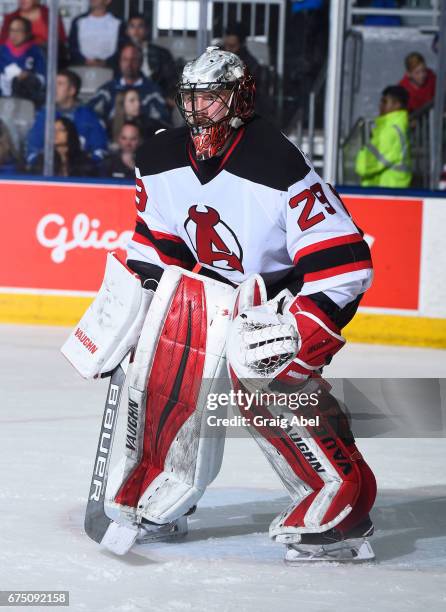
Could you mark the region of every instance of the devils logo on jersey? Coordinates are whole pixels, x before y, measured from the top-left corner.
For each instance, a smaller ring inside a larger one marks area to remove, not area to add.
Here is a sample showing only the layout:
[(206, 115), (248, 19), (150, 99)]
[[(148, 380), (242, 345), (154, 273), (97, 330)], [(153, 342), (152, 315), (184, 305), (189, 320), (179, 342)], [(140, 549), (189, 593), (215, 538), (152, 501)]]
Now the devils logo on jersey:
[(198, 261), (218, 269), (230, 271), (232, 270), (244, 273), (242, 262), (243, 254), (240, 244), (233, 230), (221, 220), (219, 213), (214, 208), (204, 205), (194, 205), (189, 208), (187, 219), (184, 226)]

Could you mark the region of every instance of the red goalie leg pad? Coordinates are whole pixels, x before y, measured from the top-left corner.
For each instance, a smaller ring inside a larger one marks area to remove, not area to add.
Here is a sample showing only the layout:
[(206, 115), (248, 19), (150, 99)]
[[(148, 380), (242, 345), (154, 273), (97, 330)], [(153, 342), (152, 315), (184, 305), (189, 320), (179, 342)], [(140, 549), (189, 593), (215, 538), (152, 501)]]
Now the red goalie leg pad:
[[(377, 488), (375, 476), (366, 461), (362, 457), (356, 462), (361, 473), (361, 486), (360, 493), (351, 513), (336, 527), (340, 532), (346, 534), (350, 530), (363, 521), (367, 516), (372, 508), (376, 498)], [(356, 446), (352, 444), (351, 452), (357, 451)]]
[[(318, 490), (324, 486), (324, 481), (318, 476), (318, 469), (322, 468), (313, 456), (313, 463), (308, 461), (308, 452), (306, 459), (305, 454), (308, 450), (302, 438), (302, 445), (292, 439), (283, 428), (267, 423), (273, 423), (275, 418), (267, 408), (254, 402), (251, 408), (248, 410), (245, 404), (239, 404), (239, 409), (249, 426), (257, 433), (253, 433), (255, 438), (262, 437), (266, 439), (286, 461), (296, 475), (298, 479), (303, 481), (314, 490)], [(236, 392), (240, 390), (243, 394), (247, 394), (246, 390), (237, 378), (232, 368), (229, 368), (230, 375), (232, 380), (233, 387)], [(259, 421), (254, 420), (256, 416), (260, 417)]]
[[(325, 524), (333, 520), (348, 506), (354, 507), (359, 495), (361, 484), (361, 474), (355, 460), (341, 436), (352, 442), (353, 438), (344, 414), (340, 410), (338, 403), (330, 394), (323, 392), (318, 411), (320, 419), (320, 425), (316, 427), (296, 428), (292, 426), (285, 428), (274, 425), (276, 419), (266, 406), (256, 403), (248, 410), (241, 404), (240, 411), (258, 435), (266, 439), (277, 450), (277, 461), (269, 457), (278, 474), (282, 477), (280, 466), (284, 459), (297, 477), (295, 483), (290, 483), (297, 487), (302, 482), (306, 484), (310, 491), (306, 497), (298, 502), (295, 508), (284, 521), (284, 526), (306, 527), (305, 518), (313, 503), (319, 504), (323, 511), (321, 525)], [(234, 389), (246, 392), (232, 370), (230, 371)], [(330, 494), (319, 496), (326, 485), (330, 487)], [(310, 443), (310, 437), (317, 443), (317, 452)], [(338, 486), (334, 494), (332, 484), (337, 482)], [(315, 414), (308, 413), (313, 419)]]
[[(321, 506), (323, 513), (319, 524), (324, 525), (336, 519), (347, 506), (355, 507), (361, 490), (361, 473), (355, 460), (351, 456), (341, 439), (332, 435), (326, 436), (325, 434), (321, 437), (314, 434), (313, 438), (319, 446), (321, 452), (325, 455), (323, 465), (327, 466), (320, 475), (323, 480), (323, 486), (315, 490), (313, 494), (298, 504), (284, 522), (284, 526), (306, 527), (306, 516), (313, 503)], [(338, 484), (334, 497), (323, 497), (323, 487), (330, 485), (337, 480)], [(315, 455), (320, 457), (320, 453)]]
[[(355, 454), (354, 439), (347, 419), (336, 399), (329, 393), (323, 380), (320, 381), (318, 392), (318, 404), (314, 406), (299, 406), (299, 414), (309, 419), (319, 418), (319, 424), (314, 426), (307, 425), (306, 429), (308, 437), (317, 445), (317, 452), (311, 453), (318, 458), (323, 470), (319, 475), (322, 481), (322, 485), (316, 489), (311, 501), (320, 506), (318, 513), (323, 512), (320, 524), (324, 525), (332, 521), (348, 506), (355, 507), (361, 490), (361, 473), (357, 465), (359, 456), (359, 452)], [(309, 498), (305, 498), (285, 520), (284, 526), (305, 527), (305, 515), (310, 509)], [(303, 450), (309, 440), (296, 438), (290, 427), (286, 432)], [(330, 487), (330, 494), (325, 496), (323, 490), (324, 486)], [(333, 496), (333, 484), (337, 481), (338, 485)], [(304, 455), (309, 458), (308, 453)]]
[(202, 380), (205, 360), (207, 325), (205, 296), (202, 283), (187, 276), (182, 276), (165, 319), (154, 357), (147, 386), (143, 450), (140, 462), (122, 485), (115, 499), (117, 503), (135, 508), (139, 499), (149, 484), (164, 470), (164, 462), (169, 449), (179, 430), (195, 409)]

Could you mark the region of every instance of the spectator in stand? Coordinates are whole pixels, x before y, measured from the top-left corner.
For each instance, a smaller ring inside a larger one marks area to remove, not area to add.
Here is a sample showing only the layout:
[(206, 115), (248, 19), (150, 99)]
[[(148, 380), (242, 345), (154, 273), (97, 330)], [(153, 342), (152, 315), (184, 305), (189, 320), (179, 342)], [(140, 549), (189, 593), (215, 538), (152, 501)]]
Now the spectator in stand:
[(122, 22), (108, 10), (111, 0), (90, 0), (90, 11), (76, 18), (72, 23), (69, 36), (69, 45), (72, 64), (91, 66), (106, 66), (115, 67), (118, 48), (123, 26)]
[[(283, 79), (284, 95), (294, 102), (289, 108), (290, 112), (301, 99), (307, 99), (309, 89), (316, 81), (322, 70), (327, 58), (328, 52), (329, 24), (330, 2), (326, 0), (320, 2), (312, 0), (298, 0), (291, 3), (291, 13), (286, 16), (285, 57), (285, 62), (287, 66)], [(316, 104), (316, 121), (320, 126), (323, 122), (323, 108), (319, 98)], [(272, 41), (271, 49), (275, 47)], [(285, 105), (285, 113), (288, 112)]]
[(10, 21), (7, 42), (0, 46), (0, 87), (2, 96), (15, 96), (30, 99), (38, 106), (43, 103), (44, 97), (45, 74), (46, 70), (44, 57), (40, 48), (33, 42), (32, 35), (31, 22), (24, 17), (16, 17)]
[(407, 110), (408, 94), (402, 86), (389, 86), (383, 90), (380, 106), (380, 114), (375, 121), (375, 126), (372, 131), (371, 140), (359, 151), (356, 161), (356, 171), (361, 179), (361, 186), (368, 187), (372, 186), (376, 187), (409, 188), (412, 178), (408, 129), (409, 127), (409, 115)]
[(436, 76), (434, 72), (426, 66), (425, 58), (419, 52), (411, 52), (405, 59), (406, 74), (400, 82), (399, 85), (405, 88), (409, 94), (408, 111), (412, 112), (424, 106), (433, 100), (435, 94), (436, 80)]
[[(96, 166), (81, 148), (80, 140), (74, 123), (65, 117), (61, 117), (55, 120), (54, 148), (55, 152), (54, 163), (54, 175), (65, 177), (88, 177), (96, 175)], [(44, 156), (42, 152), (35, 159), (31, 169), (31, 173), (36, 174), (42, 174), (43, 170)]]
[(171, 98), (174, 103), (175, 89), (177, 83), (178, 77), (176, 66), (172, 56), (168, 50), (164, 48), (149, 42), (149, 31), (143, 15), (139, 14), (135, 14), (128, 19), (126, 30), (126, 36), (128, 41), (141, 49), (143, 61), (142, 60), (141, 72), (160, 86), (164, 96)]
[(224, 50), (237, 54), (247, 66), (250, 73), (255, 78), (256, 90), (256, 96), (255, 109), (260, 115), (271, 117), (273, 112), (271, 105), (271, 101), (266, 94), (262, 68), (257, 60), (249, 51), (246, 46), (247, 30), (243, 23), (236, 22), (227, 27), (223, 41), (223, 46)]
[(135, 159), (136, 151), (142, 143), (142, 133), (140, 127), (134, 122), (130, 121), (126, 121), (122, 126), (119, 134), (117, 143), (119, 148), (117, 152), (112, 154), (102, 162), (100, 169), (100, 175), (104, 177), (113, 178), (124, 178), (133, 179), (135, 170)]
[[(18, 17), (23, 17), (27, 19), (31, 22), (33, 39), (34, 43), (41, 46), (46, 46), (48, 38), (48, 34), (49, 12), (47, 7), (40, 4), (40, 0), (19, 0), (17, 10), (4, 16), (0, 37), (0, 44), (5, 43), (8, 36), (9, 26), (12, 20)], [(58, 26), (59, 43), (66, 44), (66, 36), (65, 31), (61, 17), (59, 15)]]
[[(56, 118), (66, 117), (74, 123), (81, 142), (82, 149), (88, 153), (93, 160), (100, 161), (104, 156), (107, 149), (107, 134), (95, 112), (88, 106), (79, 104), (77, 97), (81, 87), (80, 77), (71, 70), (62, 70), (57, 73), (56, 84)], [(34, 124), (28, 134), (26, 159), (28, 164), (32, 164), (35, 158), (43, 151), (46, 114), (46, 109), (42, 108), (36, 116)]]
[(5, 123), (0, 118), (0, 175), (9, 174), (16, 174), (19, 170), (19, 156), (16, 151), (9, 131)]
[(141, 113), (141, 102), (137, 89), (128, 89), (127, 91), (121, 92), (117, 95), (114, 115), (112, 125), (112, 138), (113, 142), (117, 142), (121, 131), (122, 125), (130, 121), (135, 123), (140, 127), (143, 141), (154, 135), (156, 131), (167, 128), (166, 124), (158, 120), (149, 118), (145, 114)]
[(114, 114), (116, 97), (119, 92), (124, 92), (131, 88), (137, 90), (140, 98), (142, 114), (150, 118), (169, 122), (169, 113), (166, 104), (159, 86), (141, 73), (142, 57), (141, 50), (133, 44), (126, 44), (121, 50), (119, 58), (119, 75), (103, 85), (89, 102), (90, 107), (94, 109), (104, 120), (110, 124)]
[(250, 73), (256, 80), (256, 85), (260, 86), (261, 78), (261, 68), (259, 63), (249, 51), (246, 46), (247, 30), (243, 23), (238, 22), (230, 25), (226, 29), (223, 41), (223, 46), (224, 50), (231, 52), (239, 56), (246, 65)]

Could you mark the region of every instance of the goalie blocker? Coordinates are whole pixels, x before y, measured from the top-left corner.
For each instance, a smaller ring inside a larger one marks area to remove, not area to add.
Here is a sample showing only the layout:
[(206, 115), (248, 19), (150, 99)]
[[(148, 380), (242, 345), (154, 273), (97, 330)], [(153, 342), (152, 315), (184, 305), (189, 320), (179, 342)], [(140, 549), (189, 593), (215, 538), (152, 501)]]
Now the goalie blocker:
[(136, 345), (154, 292), (143, 289), (138, 275), (132, 271), (113, 253), (108, 253), (103, 282), (94, 300), (61, 348), (62, 353), (79, 373), (85, 378), (90, 379), (105, 375), (113, 371), (123, 359)]

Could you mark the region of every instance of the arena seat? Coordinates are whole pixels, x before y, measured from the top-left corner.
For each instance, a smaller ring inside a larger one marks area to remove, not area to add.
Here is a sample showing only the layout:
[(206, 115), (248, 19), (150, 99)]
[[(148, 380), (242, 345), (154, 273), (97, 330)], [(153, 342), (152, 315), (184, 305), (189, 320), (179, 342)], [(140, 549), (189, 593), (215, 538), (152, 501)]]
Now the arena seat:
[(248, 37), (246, 40), (246, 45), (249, 52), (256, 58), (260, 65), (268, 67), (270, 66), (270, 52), (268, 42)]
[(73, 70), (81, 79), (82, 83), (79, 98), (84, 102), (91, 98), (102, 85), (113, 78), (113, 71), (111, 68), (86, 66), (71, 66), (69, 70)]
[(35, 113), (34, 104), (30, 101), (25, 99), (13, 97), (0, 97), (0, 116), (8, 128), (15, 147), (18, 151), (23, 152), (24, 144), (27, 134), (34, 122)]
[(197, 41), (195, 37), (177, 36), (160, 36), (153, 40), (153, 43), (169, 50), (171, 53), (174, 59), (181, 59), (185, 61), (189, 61), (197, 57)]

